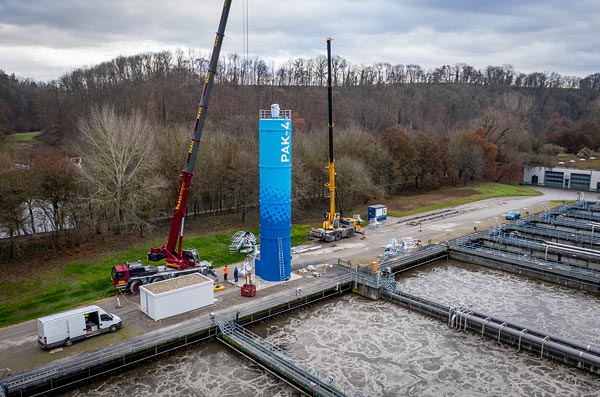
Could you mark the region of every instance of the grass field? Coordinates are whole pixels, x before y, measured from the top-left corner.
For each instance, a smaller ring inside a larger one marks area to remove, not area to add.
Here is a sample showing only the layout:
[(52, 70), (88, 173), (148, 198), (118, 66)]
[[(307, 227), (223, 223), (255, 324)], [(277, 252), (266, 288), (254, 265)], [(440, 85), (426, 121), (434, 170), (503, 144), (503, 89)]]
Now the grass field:
[(442, 189), (426, 194), (411, 194), (393, 197), (387, 201), (389, 215), (399, 217), (451, 207), (491, 198), (497, 197), (516, 196), (534, 196), (541, 195), (539, 191), (518, 185), (509, 185), (494, 183), (482, 183), (463, 187), (447, 188)]
[[(84, 256), (98, 259), (71, 262), (51, 268), (45, 268), (43, 264), (38, 264), (33, 271), (3, 278), (0, 282), (0, 326), (5, 326), (81, 305), (114, 295), (115, 291), (110, 281), (110, 270), (115, 264), (140, 260), (147, 264), (146, 255), (149, 247), (163, 245), (165, 241), (163, 236), (152, 241), (147, 240), (128, 249), (101, 255), (93, 252)], [(401, 216), (458, 205), (493, 197), (507, 196), (538, 195), (537, 191), (519, 186), (513, 186), (489, 183), (456, 188), (448, 188), (425, 194), (414, 194), (392, 197), (386, 200), (390, 216)], [(220, 232), (200, 235), (188, 235), (185, 240), (185, 247), (197, 248), (202, 259), (212, 261), (217, 267), (240, 262), (244, 259), (244, 254), (228, 252), (230, 237), (239, 229), (229, 229)], [(294, 224), (292, 230), (292, 245), (304, 244), (310, 224)], [(366, 206), (353, 213), (366, 214)], [(257, 236), (259, 229), (250, 229)]]
[[(160, 246), (165, 243), (162, 237), (149, 245), (145, 243), (127, 250), (105, 255), (98, 261), (81, 261), (68, 263), (62, 268), (46, 272), (42, 275), (0, 283), (0, 327), (64, 310), (108, 297), (116, 293), (110, 279), (110, 271), (115, 264), (141, 260), (146, 264), (150, 264), (145, 259), (149, 246)], [(231, 236), (238, 230), (233, 229), (218, 233), (214, 233), (185, 239), (185, 247), (197, 248), (202, 259), (211, 261), (218, 267), (243, 261), (246, 255), (239, 253), (232, 253), (228, 251)], [(293, 225), (291, 243), (295, 245), (306, 241), (306, 235), (309, 225)], [(251, 231), (257, 235), (258, 229)]]
[(26, 141), (30, 141), (32, 140), (41, 134), (41, 130), (36, 132), (31, 132), (23, 133), (11, 134), (10, 137), (12, 140), (26, 142)]

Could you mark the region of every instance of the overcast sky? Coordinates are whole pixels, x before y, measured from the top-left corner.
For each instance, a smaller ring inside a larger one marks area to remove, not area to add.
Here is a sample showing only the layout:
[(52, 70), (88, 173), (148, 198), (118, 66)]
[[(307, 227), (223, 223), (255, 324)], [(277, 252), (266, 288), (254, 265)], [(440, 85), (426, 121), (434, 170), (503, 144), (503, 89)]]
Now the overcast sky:
[[(276, 66), (286, 60), (301, 57), (313, 57), (326, 52), (326, 37), (333, 37), (332, 52), (354, 63), (418, 64), (427, 69), (447, 64), (466, 63), (477, 68), (510, 64), (519, 72), (553, 71), (563, 75), (583, 77), (600, 71), (600, 0), (297, 0), (247, 0), (249, 7), (249, 55), (259, 57)], [(221, 0), (0, 0), (0, 68), (6, 72), (43, 81), (55, 79), (77, 67), (94, 65), (121, 55), (131, 55), (143, 52), (194, 48), (208, 52), (212, 47), (222, 8)], [(222, 51), (243, 54), (243, 0), (233, 0)]]

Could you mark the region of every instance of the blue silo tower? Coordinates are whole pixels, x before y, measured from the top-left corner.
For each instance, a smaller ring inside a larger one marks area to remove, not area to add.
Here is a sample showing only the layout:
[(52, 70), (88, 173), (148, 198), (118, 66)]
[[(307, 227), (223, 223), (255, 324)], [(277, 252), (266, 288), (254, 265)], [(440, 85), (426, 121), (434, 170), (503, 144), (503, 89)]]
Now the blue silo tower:
[(256, 259), (255, 266), (256, 275), (267, 281), (283, 281), (291, 276), (291, 201), (292, 191), (291, 187), (292, 169), (292, 123), (290, 110), (280, 110), (278, 105), (273, 104), (270, 111), (262, 109), (259, 114), (259, 159), (260, 181), (260, 259)]

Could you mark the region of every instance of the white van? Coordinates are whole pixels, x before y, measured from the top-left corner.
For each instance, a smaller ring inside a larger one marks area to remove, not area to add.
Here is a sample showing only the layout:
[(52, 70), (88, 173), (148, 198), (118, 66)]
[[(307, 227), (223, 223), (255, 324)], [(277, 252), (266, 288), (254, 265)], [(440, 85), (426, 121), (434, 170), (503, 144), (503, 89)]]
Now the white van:
[(38, 319), (38, 343), (42, 349), (50, 349), (61, 345), (69, 346), (76, 341), (107, 332), (115, 332), (122, 327), (122, 321), (118, 316), (108, 313), (99, 306), (92, 305), (63, 312), (44, 317)]

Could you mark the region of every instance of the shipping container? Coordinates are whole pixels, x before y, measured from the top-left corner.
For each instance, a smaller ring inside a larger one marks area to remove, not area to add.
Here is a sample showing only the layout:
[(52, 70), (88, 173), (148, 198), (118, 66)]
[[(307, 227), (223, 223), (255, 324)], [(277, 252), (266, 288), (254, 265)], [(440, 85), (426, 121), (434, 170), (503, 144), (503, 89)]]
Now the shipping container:
[(210, 279), (198, 273), (187, 275), (167, 280), (144, 285), (140, 287), (140, 310), (156, 321), (211, 305), (214, 303), (213, 281)]

